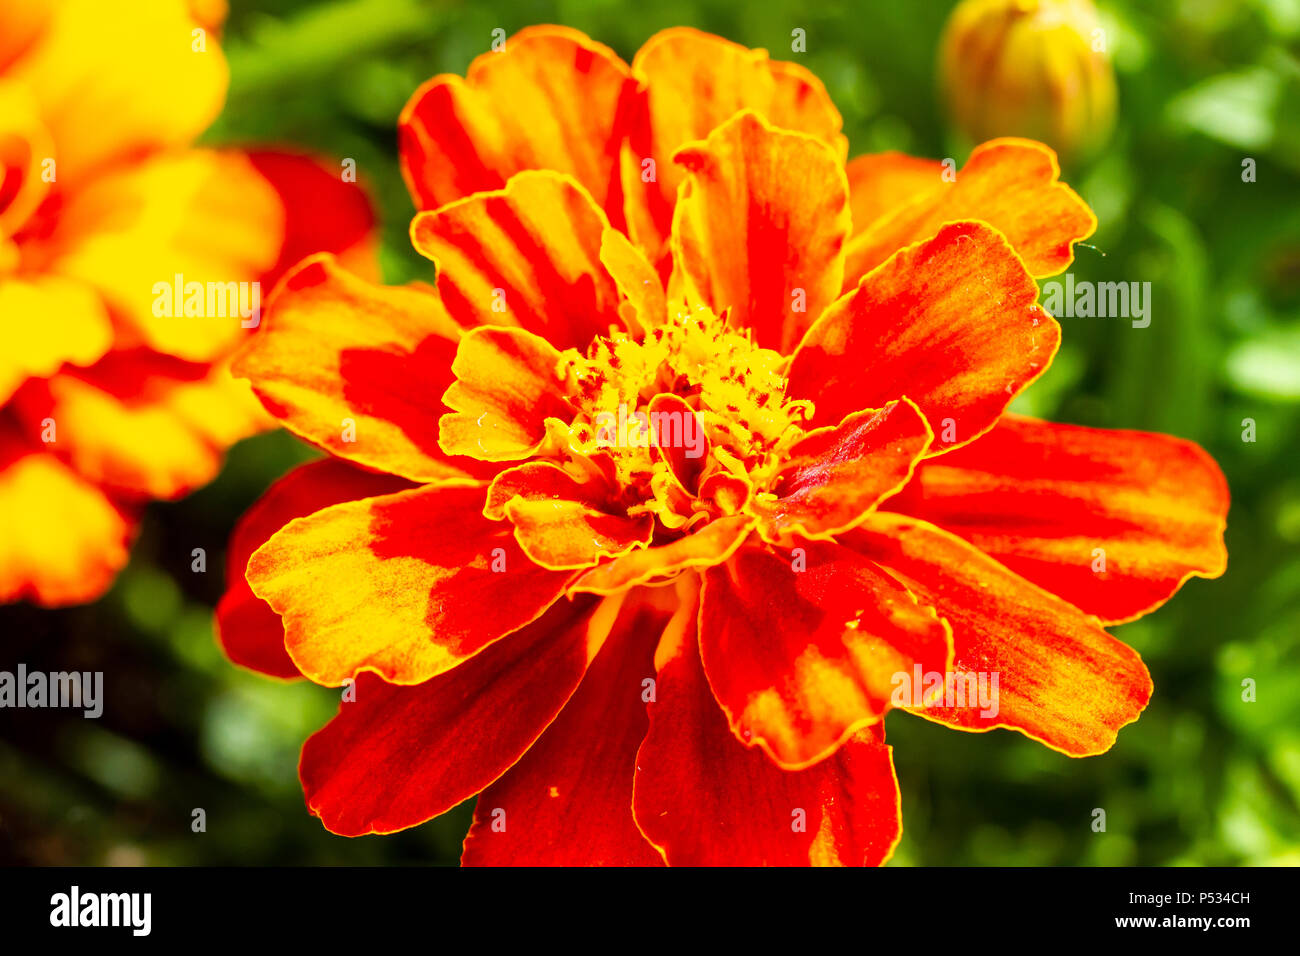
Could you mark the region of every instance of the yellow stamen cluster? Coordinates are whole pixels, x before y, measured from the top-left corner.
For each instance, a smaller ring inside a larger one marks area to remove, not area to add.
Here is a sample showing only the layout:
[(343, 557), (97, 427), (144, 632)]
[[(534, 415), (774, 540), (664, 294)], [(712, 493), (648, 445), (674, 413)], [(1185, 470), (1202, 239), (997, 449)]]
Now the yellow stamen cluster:
[(588, 455), (607, 455), (614, 467), (617, 481), (645, 506), (638, 510), (653, 510), (672, 528), (692, 517), (688, 509), (700, 506), (673, 499), (668, 466), (652, 452), (644, 422), (650, 420), (651, 401), (661, 395), (676, 396), (688, 405), (708, 441), (709, 459), (701, 463), (701, 477), (723, 471), (758, 486), (778, 461), (783, 450), (804, 434), (802, 423), (813, 413), (810, 401), (786, 400), (785, 358), (775, 351), (757, 346), (750, 331), (730, 329), (724, 318), (701, 306), (649, 331), (641, 338), (622, 332), (595, 340), (584, 354), (572, 349), (563, 354), (558, 372), (575, 385), (571, 399), (580, 411), (569, 428), (570, 448)]

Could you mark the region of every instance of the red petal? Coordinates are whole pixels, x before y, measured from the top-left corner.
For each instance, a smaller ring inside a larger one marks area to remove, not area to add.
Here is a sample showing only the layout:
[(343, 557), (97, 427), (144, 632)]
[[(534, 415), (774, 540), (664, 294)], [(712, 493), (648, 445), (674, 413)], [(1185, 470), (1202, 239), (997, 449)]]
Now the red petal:
[(856, 291), (837, 300), (808, 332), (791, 362), (789, 395), (815, 401), (817, 423), (830, 424), (861, 408), (877, 407), (905, 395), (916, 403), (936, 434), (931, 454), (965, 444), (991, 428), (1014, 395), (1046, 370), (1060, 342), (1060, 328), (1054, 319), (1037, 306), (1038, 288), (1006, 241), (986, 224), (973, 222), (945, 225), (933, 239), (902, 251), (864, 278)]
[(752, 327), (759, 345), (787, 353), (840, 289), (844, 246), (850, 226), (846, 180), (831, 148), (809, 135), (774, 128), (752, 111), (744, 111), (719, 127), (703, 142), (681, 148), (673, 159), (689, 171), (673, 221), (673, 254), (675, 277), (683, 279), (687, 298), (710, 306), (719, 316), (726, 311), (734, 327)]
[(904, 399), (879, 409), (851, 413), (840, 424), (812, 431), (790, 448), (788, 462), (779, 474), (775, 500), (752, 499), (747, 509), (762, 517), (758, 529), (765, 539), (779, 544), (796, 533), (806, 538), (825, 538), (849, 529), (863, 518), (882, 499), (903, 487), (934, 436), (914, 403)]
[(667, 578), (688, 568), (707, 567), (724, 561), (741, 545), (754, 525), (754, 519), (744, 515), (733, 515), (720, 518), (670, 543), (631, 552), (585, 573), (570, 585), (570, 593), (586, 592), (601, 594), (613, 594), (639, 584), (662, 578)]
[(304, 744), (299, 770), (308, 806), (330, 831), (348, 836), (390, 832), (417, 825), (454, 807), (499, 777), (531, 746), (575, 690), (603, 635), (593, 599), (559, 603), (540, 619), (451, 670), (416, 686), (395, 686), (363, 674), (355, 685), (355, 700), (341, 702), (339, 714)]
[(845, 290), (900, 249), (935, 235), (944, 224), (960, 220), (983, 220), (1005, 236), (1034, 277), (1043, 277), (1062, 272), (1073, 259), (1072, 245), (1092, 234), (1098, 222), (1089, 208), (1070, 187), (1059, 181), (1059, 167), (1054, 151), (1040, 143), (1018, 139), (998, 139), (977, 146), (952, 183), (937, 182), (929, 192), (889, 212), (851, 240), (847, 249)]
[(517, 174), (501, 191), (476, 194), (436, 210), (416, 214), (410, 229), (415, 249), (435, 262), (438, 270), (437, 287), (451, 314), (468, 327), (483, 325), (514, 325), (542, 336), (558, 348), (585, 347), (593, 337), (621, 327), (619, 288), (600, 261), (603, 234), (610, 222), (574, 179), (554, 172), (530, 171)]
[(699, 634), (702, 658), (711, 685), (739, 740), (760, 746), (787, 770), (810, 766), (827, 757), (863, 726), (877, 722), (889, 707), (897, 673), (911, 673), (917, 663), (926, 671), (946, 671), (953, 649), (946, 627), (931, 608), (920, 603), (874, 563), (833, 542), (808, 542), (791, 553), (753, 545), (744, 546), (724, 564), (705, 571)]
[(959, 535), (1018, 574), (1109, 623), (1134, 619), (1162, 604), (1191, 576), (1217, 577), (1225, 570), (1227, 558), (1223, 537), (1229, 501), (1228, 487), (1217, 465), (1198, 445), (1168, 436), (1138, 432), (1101, 430), (1005, 416), (991, 432), (961, 450), (923, 464), (903, 494), (888, 501), (887, 509), (915, 515)]
[(447, 454), (469, 456), (485, 461), (517, 461), (535, 456), (546, 437), (548, 419), (557, 419), (567, 424), (577, 412), (567, 399), (558, 368), (562, 355), (544, 339), (522, 329), (483, 327), (464, 335), (450, 368), (455, 379), (442, 398), (453, 411), (439, 419), (439, 445)]
[(306, 260), (283, 281), (269, 303), (263, 327), (233, 364), (234, 374), (250, 379), (255, 392), (269, 411), (294, 432), (339, 457), (421, 482), (484, 473), (473, 460), (449, 458), (438, 446), (438, 420), (445, 409), (440, 396), (452, 380), (451, 363), (461, 331), (447, 314), (436, 294), (423, 287), (396, 288), (373, 285), (345, 271), (329, 255)]
[(433, 209), (476, 192), (501, 188), (512, 175), (527, 169), (548, 169), (574, 176), (617, 222), (622, 222), (621, 195), (617, 173), (621, 103), (630, 86), (630, 69), (613, 51), (576, 30), (557, 26), (537, 26), (522, 30), (507, 40), (503, 50), (482, 54), (470, 65), (464, 81), (453, 75), (434, 76), (417, 91), (403, 110), (399, 125), (402, 172), (419, 208)]
[(638, 753), (634, 797), (635, 817), (646, 837), (659, 847), (670, 865), (748, 866), (767, 865), (879, 865), (888, 859), (901, 834), (900, 800), (889, 747), (884, 744), (883, 722), (858, 732), (831, 757), (806, 770), (789, 771), (779, 768), (760, 750), (742, 745), (730, 731), (705, 679), (693, 632), (666, 635), (656, 655), (658, 699), (650, 705), (649, 731)]
[(250, 559), (246, 575), (253, 591), (284, 618), (286, 647), (302, 674), (319, 683), (337, 686), (360, 671), (369, 669), (394, 684), (417, 684), (450, 669), (498, 639), (539, 617), (564, 590), (567, 574), (538, 568), (518, 549), (507, 524), (483, 518), (483, 488), (437, 485), (333, 506), (294, 521), (272, 536)]
[(680, 422), (680, 432), (676, 432), (670, 424), (651, 428), (652, 456), (667, 463), (680, 489), (691, 495), (699, 493), (699, 480), (710, 456), (710, 442), (705, 430), (686, 401), (676, 394), (661, 393), (654, 395), (648, 405), (651, 423), (662, 422)]
[(519, 762), (480, 795), (462, 857), (463, 865), (662, 865), (661, 857), (640, 833), (631, 814), (636, 753), (647, 730), (645, 695), (654, 675), (653, 650), (677, 603), (669, 588), (630, 594), (613, 628), (578, 689), (555, 720)]
[(892, 151), (876, 154), (869, 154), (856, 157), (847, 164), (846, 171), (849, 187), (854, 236), (858, 235), (885, 215), (931, 192), (942, 183), (943, 165), (940, 161), (912, 157), (902, 153)]
[(489, 487), (485, 515), (495, 520), (507, 519), (514, 524), (515, 539), (533, 562), (554, 570), (591, 567), (604, 557), (618, 556), (648, 544), (654, 529), (654, 518), (648, 514), (630, 518), (612, 503), (615, 490), (600, 475), (581, 482), (554, 462), (534, 460), (501, 473)]
[(960, 729), (979, 731), (1008, 726), (1074, 757), (1104, 752), (1114, 743), (1119, 729), (1137, 718), (1153, 691), (1150, 676), (1137, 653), (1102, 630), (1097, 620), (1022, 578), (953, 535), (917, 519), (879, 512), (841, 540), (896, 575), (923, 602), (933, 605), (951, 626), (954, 649), (953, 672), (997, 677), (996, 714), (985, 714), (980, 706), (912, 708), (919, 714)]
[[(674, 27), (654, 35), (638, 50), (632, 69), (642, 91), (633, 104), (628, 147), (623, 151), (622, 172), (630, 234), (657, 265), (666, 250), (673, 209), (684, 173), (673, 165), (672, 157), (684, 144), (703, 139), (742, 109), (753, 109), (777, 127), (806, 133), (826, 143), (840, 165), (847, 154), (847, 142), (841, 132), (842, 120), (819, 78), (799, 64), (770, 60), (765, 50), (749, 48), (688, 27)], [(645, 160), (654, 160), (654, 175), (650, 176)]]
[(216, 608), (215, 623), (217, 638), (232, 662), (274, 677), (295, 678), (301, 676), (284, 648), (284, 629), (278, 614), (253, 594), (244, 575), (249, 558), (268, 538), (294, 518), (305, 516), (336, 503), (395, 492), (411, 486), (407, 481), (390, 476), (367, 472), (336, 459), (324, 459), (300, 466), (275, 482), (238, 521), (228, 544), (226, 564), (226, 590)]

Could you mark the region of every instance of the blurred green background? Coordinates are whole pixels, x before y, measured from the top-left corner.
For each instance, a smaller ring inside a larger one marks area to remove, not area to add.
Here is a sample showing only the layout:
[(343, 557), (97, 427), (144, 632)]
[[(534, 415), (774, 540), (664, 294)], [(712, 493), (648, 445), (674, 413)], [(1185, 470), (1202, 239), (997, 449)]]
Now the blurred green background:
[[(887, 719), (904, 801), (905, 834), (893, 864), (1300, 864), (1300, 301), (1300, 0), (1134, 0), (1100, 5), (1119, 77), (1121, 112), (1116, 136), (1094, 161), (1064, 174), (1098, 213), (1102, 226), (1071, 268), (1078, 279), (1152, 282), (1154, 301), (1149, 329), (1113, 319), (1062, 319), (1066, 341), (1050, 373), (1017, 401), (1019, 411), (1087, 425), (1158, 430), (1198, 440), (1220, 461), (1232, 488), (1228, 575), (1215, 582), (1192, 580), (1168, 607), (1114, 631), (1146, 659), (1157, 689), (1146, 712), (1105, 756), (1072, 761), (1015, 733), (961, 734), (896, 712)], [(151, 506), (130, 566), (109, 595), (93, 606), (48, 613), (24, 605), (0, 609), (6, 658), (44, 670), (104, 670), (110, 707), (99, 721), (7, 710), (0, 718), (0, 861), (42, 864), (240, 864), (455, 863), (471, 806), (399, 835), (350, 840), (330, 835), (304, 809), (295, 770), (300, 743), (336, 711), (338, 691), (268, 680), (228, 665), (212, 641), (211, 610), (221, 591), (224, 541), (234, 522), (272, 480), (312, 453), (281, 432), (239, 444), (218, 481), (183, 502)], [(950, 0), (868, 0), (839, 4), (702, 0), (436, 3), (419, 0), (234, 0), (223, 38), (233, 74), (227, 110), (205, 139), (211, 143), (299, 145), (329, 156), (354, 158), (384, 222), (381, 264), (390, 283), (433, 276), (406, 241), (412, 207), (398, 175), (395, 118), (414, 87), (435, 72), (460, 72), (491, 43), (492, 30), (553, 21), (582, 29), (628, 59), (658, 28), (687, 23), (806, 64), (824, 80), (843, 115), (853, 154), (890, 149), (964, 161), (935, 94), (935, 52)], [(191, 573), (190, 551), (207, 548), (208, 573)], [(806, 30), (807, 53), (789, 53), (795, 27)], [(191, 810), (206, 810), (207, 832), (191, 833)], [(1257, 182), (1242, 182), (1242, 159), (1257, 161)], [(1107, 831), (1092, 832), (1093, 808), (1106, 809)], [(1256, 442), (1242, 441), (1244, 418), (1256, 422)], [(1256, 682), (1256, 701), (1241, 699), (1246, 677)]]

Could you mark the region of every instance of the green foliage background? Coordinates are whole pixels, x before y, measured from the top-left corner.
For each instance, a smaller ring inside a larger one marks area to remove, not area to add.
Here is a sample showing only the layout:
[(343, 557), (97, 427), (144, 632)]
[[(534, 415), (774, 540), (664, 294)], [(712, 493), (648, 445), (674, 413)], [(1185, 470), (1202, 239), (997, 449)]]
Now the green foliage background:
[[(1105, 756), (1073, 761), (1010, 731), (963, 735), (896, 712), (887, 719), (904, 799), (905, 836), (893, 864), (1300, 864), (1300, 548), (1300, 0), (1112, 0), (1101, 5), (1121, 83), (1120, 127), (1099, 159), (1065, 174), (1097, 212), (1102, 225), (1072, 269), (1078, 279), (1152, 282), (1154, 319), (1146, 330), (1112, 319), (1063, 319), (1066, 343), (1050, 373), (1019, 400), (1019, 410), (1068, 422), (1168, 432), (1200, 441), (1222, 465), (1232, 487), (1228, 575), (1217, 581), (1194, 580), (1163, 610), (1114, 632), (1143, 653), (1157, 687), (1147, 711)], [(5, 658), (38, 669), (103, 669), (111, 707), (100, 720), (0, 712), (0, 860), (30, 863), (307, 864), (455, 863), (471, 806), (399, 835), (350, 840), (329, 835), (305, 811), (296, 777), (298, 746), (337, 709), (337, 691), (264, 679), (227, 664), (214, 644), (210, 624), (228, 529), (270, 482), (311, 452), (281, 432), (236, 446), (220, 479), (183, 502), (151, 506), (130, 566), (109, 595), (95, 605), (51, 613), (23, 606), (0, 609)], [(488, 47), (492, 30), (553, 21), (578, 27), (630, 59), (644, 39), (665, 26), (691, 24), (802, 62), (822, 77), (844, 116), (852, 154), (889, 149), (965, 159), (946, 129), (934, 87), (934, 56), (950, 0), (870, 0), (812, 5), (800, 0), (703, 0), (433, 3), (422, 0), (234, 0), (224, 40), (233, 76), (226, 112), (206, 138), (211, 143), (298, 145), (332, 157), (354, 157), (384, 221), (382, 265), (390, 283), (433, 276), (406, 241), (412, 208), (397, 171), (394, 122), (409, 94), (430, 74), (457, 72)], [(207, 574), (188, 568), (194, 547), (208, 549)], [(794, 27), (807, 30), (807, 53), (789, 53)], [(191, 810), (207, 813), (207, 833), (191, 833)], [(1257, 183), (1241, 181), (1245, 156), (1258, 162)], [(1106, 809), (1107, 832), (1092, 832), (1093, 808)], [(1246, 677), (1257, 682), (1257, 701), (1241, 700)], [(1246, 418), (1256, 421), (1257, 441), (1241, 439)]]

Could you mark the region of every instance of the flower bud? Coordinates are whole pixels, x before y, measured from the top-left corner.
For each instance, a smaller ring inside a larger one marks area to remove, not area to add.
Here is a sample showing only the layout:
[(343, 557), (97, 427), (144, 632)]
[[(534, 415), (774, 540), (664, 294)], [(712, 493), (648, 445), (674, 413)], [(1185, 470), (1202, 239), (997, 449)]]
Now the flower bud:
[(951, 14), (941, 42), (940, 71), (943, 94), (954, 123), (977, 143), (1000, 136), (1022, 136), (1046, 142), (1065, 157), (1084, 158), (1104, 143), (1112, 129), (1116, 107), (1116, 82), (1107, 50), (1107, 39), (1091, 0), (963, 0)]

